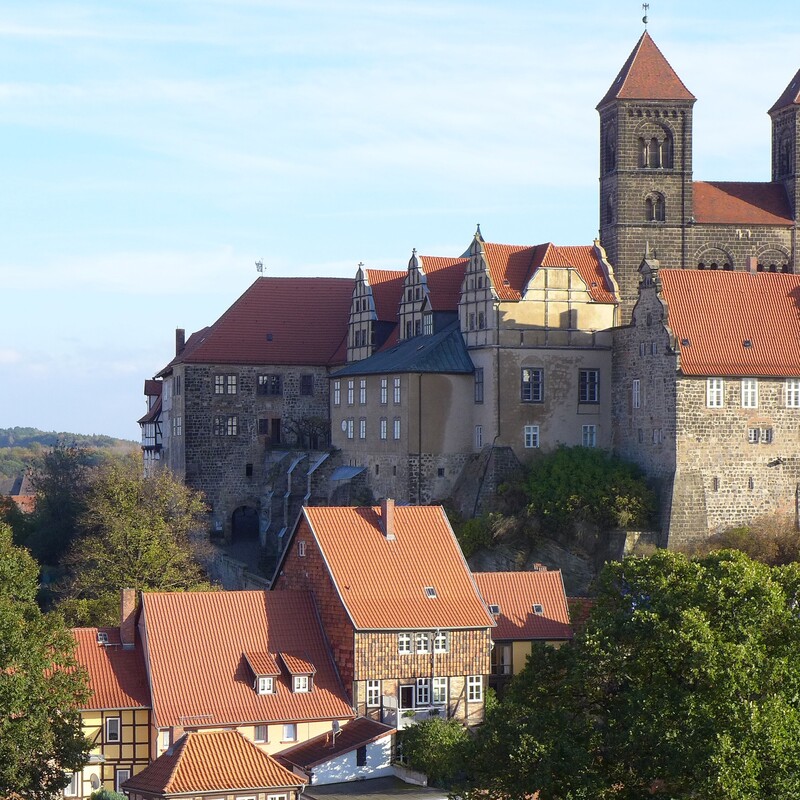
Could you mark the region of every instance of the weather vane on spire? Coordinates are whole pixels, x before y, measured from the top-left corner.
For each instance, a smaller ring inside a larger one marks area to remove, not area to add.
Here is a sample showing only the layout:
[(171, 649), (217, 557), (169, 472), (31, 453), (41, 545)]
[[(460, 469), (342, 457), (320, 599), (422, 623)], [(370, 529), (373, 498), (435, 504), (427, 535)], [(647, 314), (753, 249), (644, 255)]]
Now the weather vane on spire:
[(642, 7), (644, 14), (642, 21), (646, 27), (648, 23), (648, 15), (649, 7), (650, 7), (649, 3), (644, 3), (643, 2)]

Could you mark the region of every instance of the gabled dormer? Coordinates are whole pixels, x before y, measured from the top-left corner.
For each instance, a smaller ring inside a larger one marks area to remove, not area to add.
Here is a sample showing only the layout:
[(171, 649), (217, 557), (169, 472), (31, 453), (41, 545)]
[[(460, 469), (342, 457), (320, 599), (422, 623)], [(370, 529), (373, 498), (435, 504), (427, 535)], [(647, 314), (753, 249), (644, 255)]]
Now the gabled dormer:
[(313, 692), (313, 683), (316, 670), (314, 666), (307, 658), (281, 653), (281, 658), (290, 676), (291, 682), (291, 691), (296, 694)]
[(262, 695), (275, 694), (277, 690), (277, 680), (280, 675), (280, 669), (276, 657), (271, 653), (260, 651), (246, 651), (243, 655), (251, 670), (254, 678), (253, 687), (257, 694)]
[(487, 330), (496, 328), (496, 321), (494, 312), (494, 302), (498, 296), (492, 285), (484, 239), (478, 226), (466, 254), (468, 261), (462, 283), (459, 310), (460, 327), (468, 346), (473, 346), (490, 343)]
[(348, 330), (347, 351), (347, 362), (362, 360), (371, 356), (392, 336), (397, 326), (397, 307), (405, 273), (398, 271), (367, 269), (360, 262), (354, 281)]

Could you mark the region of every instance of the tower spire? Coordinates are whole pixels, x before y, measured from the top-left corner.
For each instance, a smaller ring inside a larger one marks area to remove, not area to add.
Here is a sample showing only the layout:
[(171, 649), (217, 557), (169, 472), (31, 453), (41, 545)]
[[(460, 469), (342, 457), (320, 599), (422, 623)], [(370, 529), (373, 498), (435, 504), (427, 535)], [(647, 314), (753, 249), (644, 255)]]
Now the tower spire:
[(642, 21), (646, 28), (648, 23), (648, 19), (649, 3), (642, 3), (642, 7), (644, 14), (642, 18)]

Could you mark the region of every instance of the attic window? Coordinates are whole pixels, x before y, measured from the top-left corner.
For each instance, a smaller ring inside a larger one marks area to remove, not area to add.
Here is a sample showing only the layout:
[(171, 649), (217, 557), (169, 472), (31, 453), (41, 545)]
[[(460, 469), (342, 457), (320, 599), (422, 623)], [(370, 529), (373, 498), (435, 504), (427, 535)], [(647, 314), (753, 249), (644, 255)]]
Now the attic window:
[(256, 690), (259, 695), (273, 694), (275, 692), (274, 683), (274, 678), (271, 676), (258, 676), (256, 683)]
[(491, 615), (498, 616), (500, 613), (500, 606), (496, 604), (490, 604), (488, 608)]
[(685, 346), (684, 347), (690, 346), (690, 340), (687, 338), (685, 338), (681, 340), (681, 346)]
[(297, 675), (293, 677), (293, 692), (298, 693), (306, 693), (310, 691), (310, 676), (306, 675)]
[(306, 553), (306, 542), (301, 539), (298, 543), (298, 557), (305, 557)]
[(429, 599), (433, 599), (437, 598), (437, 594), (434, 587), (429, 586), (424, 588), (425, 594)]
[(748, 348), (752, 347), (752, 341), (746, 338), (743, 342), (743, 346), (744, 348)]
[(97, 643), (100, 645), (104, 645), (108, 644), (108, 636), (106, 632), (97, 631)]
[(543, 615), (544, 613), (543, 605), (541, 604), (535, 603), (532, 607), (533, 613), (536, 615)]

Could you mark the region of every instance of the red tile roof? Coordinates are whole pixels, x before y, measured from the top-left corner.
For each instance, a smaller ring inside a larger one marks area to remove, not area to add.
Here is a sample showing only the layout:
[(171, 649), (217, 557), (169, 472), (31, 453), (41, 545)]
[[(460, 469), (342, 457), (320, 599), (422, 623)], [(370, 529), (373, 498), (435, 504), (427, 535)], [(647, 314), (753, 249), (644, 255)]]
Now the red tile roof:
[(774, 105), (769, 109), (769, 113), (781, 110), (791, 105), (796, 105), (800, 104), (800, 71), (799, 69), (784, 91)]
[(155, 794), (195, 794), (203, 792), (222, 792), (244, 790), (267, 790), (302, 786), (306, 781), (288, 770), (235, 730), (187, 732), (167, 751), (123, 785), (127, 791), (137, 790)]
[(602, 303), (615, 303), (615, 296), (595, 246), (557, 246), (549, 242), (534, 246), (517, 246), (483, 243), (485, 256), (493, 286), (500, 300), (520, 300), (529, 282), (539, 267), (559, 267), (575, 269), (584, 281), (593, 300)]
[(11, 495), (10, 498), (21, 512), (26, 513), (34, 513), (36, 506), (36, 495)]
[(694, 216), (697, 223), (758, 225), (794, 225), (788, 196), (782, 183), (766, 182), (695, 182), (693, 186), (694, 192)]
[(330, 365), (341, 363), (342, 344), (346, 339), (353, 288), (352, 280), (335, 278), (258, 278), (224, 314), (209, 328), (189, 338), (183, 351), (169, 365), (176, 363)]
[(295, 766), (307, 771), (320, 764), (382, 738), (396, 734), (396, 729), (365, 717), (360, 717), (343, 725), (333, 742), (331, 733), (327, 732), (281, 752), (275, 758), (280, 762), (290, 767)]
[(274, 655), (270, 653), (253, 651), (243, 653), (254, 674), (258, 676), (276, 676), (280, 675), (280, 668)]
[(316, 672), (314, 664), (308, 660), (282, 652), (281, 657), (288, 671), (292, 675), (310, 675)]
[(163, 381), (151, 379), (146, 379), (144, 383), (144, 395), (149, 397), (152, 396), (160, 396), (162, 391)]
[(367, 269), (364, 276), (372, 290), (373, 301), (375, 306), (377, 319), (383, 321), (396, 321), (400, 301), (402, 296), (404, 279), (406, 275), (406, 271), (395, 271), (371, 269)]
[(469, 262), (469, 258), (450, 258), (430, 256), (419, 256), (419, 263), (422, 270), (425, 275), (429, 293), (431, 309), (435, 311), (457, 311), (461, 294), (461, 288), (465, 272)]
[[(307, 507), (303, 509), (304, 516), (313, 531), (343, 603), (356, 629), (363, 630), (388, 630), (487, 627), (493, 624), (479, 595), (469, 570), (443, 510), (440, 506), (396, 506), (394, 514), (395, 540), (388, 540), (382, 533), (379, 508), (327, 507)], [(436, 599), (426, 598), (425, 587), (434, 587)]]
[[(124, 649), (121, 644), (119, 628), (76, 628), (71, 630), (77, 644), (75, 655), (78, 662), (84, 666), (88, 672), (91, 692), (91, 698), (85, 707), (89, 709), (116, 709), (147, 708), (151, 706), (146, 673), (140, 644), (133, 649)], [(98, 631), (105, 633), (108, 639), (108, 645), (98, 644)]]
[(685, 375), (767, 377), (800, 376), (800, 275), (792, 274), (660, 269), (663, 296), (668, 306), (668, 323), (677, 341), (680, 352), (680, 368)]
[(598, 109), (615, 99), (632, 100), (662, 100), (695, 101), (695, 97), (686, 87), (656, 45), (646, 30), (640, 38), (618, 75), (605, 95), (598, 105)]
[[(572, 639), (572, 632), (562, 577), (560, 570), (545, 571), (531, 571), (474, 573), (475, 580), (487, 605), (498, 605), (501, 611), (496, 617), (497, 626), (492, 632), (492, 637), (495, 641), (506, 640), (543, 640)], [(533, 604), (540, 604), (543, 608), (543, 615), (536, 615), (533, 610)]]
[[(152, 683), (154, 716), (158, 727), (193, 724), (199, 727), (266, 722), (339, 719), (351, 718), (353, 713), (334, 666), (310, 595), (304, 592), (222, 591), (218, 592), (144, 593), (142, 613), (147, 634), (147, 651)], [(289, 677), (283, 669), (274, 694), (257, 695), (253, 687), (253, 675), (244, 653), (278, 653), (298, 656), (313, 663), (316, 668), (313, 691), (293, 694)]]

